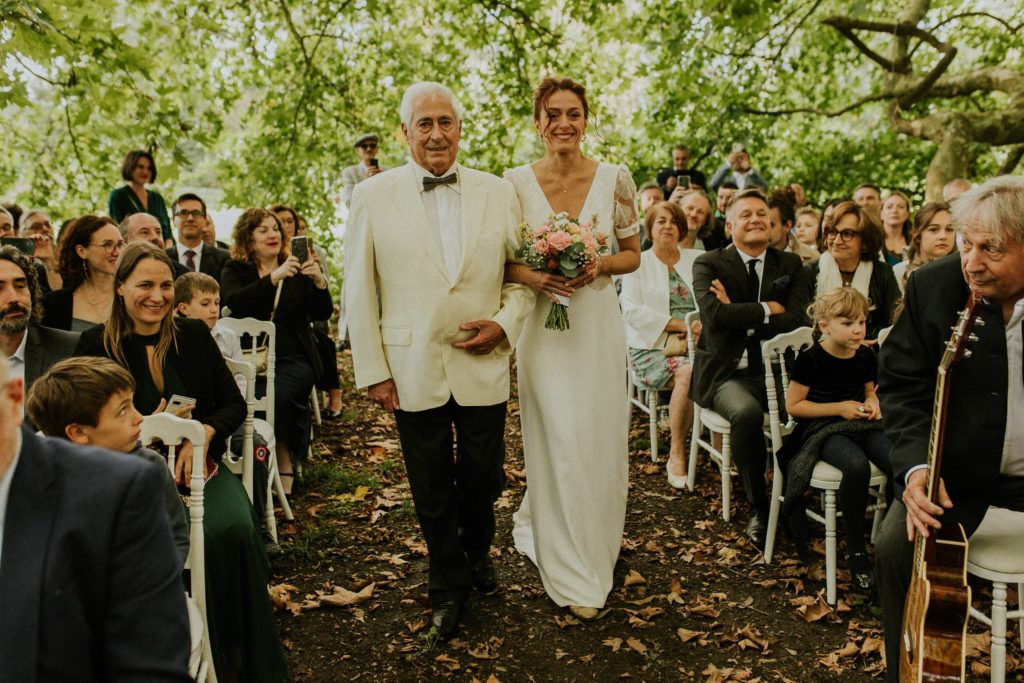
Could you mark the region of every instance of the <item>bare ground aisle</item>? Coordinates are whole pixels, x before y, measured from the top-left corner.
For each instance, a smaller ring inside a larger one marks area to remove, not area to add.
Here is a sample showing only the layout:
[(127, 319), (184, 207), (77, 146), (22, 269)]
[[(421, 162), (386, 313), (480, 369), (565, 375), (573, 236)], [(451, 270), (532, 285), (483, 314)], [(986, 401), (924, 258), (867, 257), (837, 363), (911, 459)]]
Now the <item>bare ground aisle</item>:
[[(697, 492), (677, 492), (664, 481), (664, 453), (658, 465), (651, 465), (645, 424), (634, 418), (631, 440), (630, 495), (623, 548), (607, 609), (596, 622), (581, 624), (546, 598), (534, 567), (511, 546), (511, 517), (525, 489), (517, 404), (510, 402), (507, 437), (507, 489), (498, 503), (498, 533), (493, 553), (503, 589), (495, 596), (472, 596), (458, 638), (439, 644), (428, 628), (425, 547), (419, 534), (392, 419), (352, 389), (351, 359), (347, 352), (340, 357), (346, 401), (343, 419), (326, 424), (293, 504), (297, 521), (281, 526), (284, 554), (273, 561), (278, 622), (296, 681), (322, 681), (607, 681), (622, 678), (644, 681), (863, 681), (878, 677), (882, 668), (880, 620), (868, 596), (852, 592), (847, 572), (840, 570), (840, 604), (833, 611), (824, 602), (823, 548), (809, 571), (799, 564), (785, 539), (774, 564), (766, 567), (760, 554), (741, 536), (747, 510), (740, 509), (729, 524), (720, 518), (719, 479), (713, 466), (702, 460)], [(986, 655), (973, 657), (975, 674), (987, 678)], [(1010, 668), (1019, 667), (1019, 649), (1010, 646)], [(987, 636), (978, 635), (971, 644), (987, 652)]]

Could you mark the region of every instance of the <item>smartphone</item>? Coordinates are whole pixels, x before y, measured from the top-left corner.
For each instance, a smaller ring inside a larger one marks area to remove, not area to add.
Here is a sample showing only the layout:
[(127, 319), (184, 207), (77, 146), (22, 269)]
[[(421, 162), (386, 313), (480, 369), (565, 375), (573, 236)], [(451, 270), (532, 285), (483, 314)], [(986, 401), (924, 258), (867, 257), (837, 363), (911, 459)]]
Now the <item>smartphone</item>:
[(309, 249), (307, 236), (295, 236), (291, 238), (290, 247), (291, 254), (297, 258), (300, 264), (305, 263), (309, 258)]
[(369, 164), (370, 166), (379, 168), (379, 163), (377, 159), (373, 158), (374, 159), (370, 159)]
[(681, 187), (685, 189), (689, 189), (691, 182), (689, 175), (678, 175), (677, 178), (677, 187)]
[(173, 394), (166, 408), (166, 412), (173, 412), (177, 409), (186, 406), (195, 406), (196, 402), (196, 399), (189, 397)]
[(35, 250), (35, 242), (32, 238), (16, 237), (2, 237), (0, 240), (0, 246), (13, 246), (24, 253), (30, 256), (34, 256)]

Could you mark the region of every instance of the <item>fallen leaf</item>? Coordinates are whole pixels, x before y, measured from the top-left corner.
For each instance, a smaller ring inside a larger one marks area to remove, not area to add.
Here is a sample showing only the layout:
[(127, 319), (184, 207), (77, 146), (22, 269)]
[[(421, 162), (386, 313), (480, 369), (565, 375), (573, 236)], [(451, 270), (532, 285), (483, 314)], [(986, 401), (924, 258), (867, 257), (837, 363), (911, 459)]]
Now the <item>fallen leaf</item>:
[(683, 643), (687, 643), (697, 638), (705, 637), (708, 633), (706, 632), (695, 631), (683, 628), (676, 629), (678, 636)]
[(345, 502), (360, 502), (366, 499), (370, 492), (370, 488), (360, 484), (353, 492), (336, 495), (331, 497), (330, 499)]
[(647, 646), (643, 644), (640, 640), (631, 637), (626, 639), (626, 643), (629, 648), (641, 654), (645, 654), (648, 650)]
[(621, 638), (609, 638), (602, 641), (602, 645), (607, 646), (611, 648), (613, 652), (617, 652), (620, 648), (623, 642)]
[(376, 583), (371, 583), (358, 592), (351, 591), (339, 586), (334, 586), (333, 592), (329, 594), (325, 594), (319, 591), (317, 593), (321, 604), (343, 607), (350, 606), (362, 603), (372, 598), (373, 593), (376, 587)]

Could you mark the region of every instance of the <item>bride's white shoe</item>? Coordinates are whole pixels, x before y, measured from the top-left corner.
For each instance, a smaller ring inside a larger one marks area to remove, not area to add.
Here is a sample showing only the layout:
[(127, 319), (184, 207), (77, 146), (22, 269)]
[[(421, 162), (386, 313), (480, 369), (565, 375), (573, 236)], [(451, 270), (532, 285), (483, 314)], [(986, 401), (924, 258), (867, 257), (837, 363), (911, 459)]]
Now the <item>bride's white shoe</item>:
[(593, 620), (598, 616), (599, 612), (598, 608), (570, 605), (569, 608), (570, 613), (577, 618), (584, 621), (589, 621)]
[(672, 473), (668, 462), (666, 462), (666, 474), (669, 485), (676, 489), (683, 489), (687, 483), (687, 479), (686, 475), (676, 475)]

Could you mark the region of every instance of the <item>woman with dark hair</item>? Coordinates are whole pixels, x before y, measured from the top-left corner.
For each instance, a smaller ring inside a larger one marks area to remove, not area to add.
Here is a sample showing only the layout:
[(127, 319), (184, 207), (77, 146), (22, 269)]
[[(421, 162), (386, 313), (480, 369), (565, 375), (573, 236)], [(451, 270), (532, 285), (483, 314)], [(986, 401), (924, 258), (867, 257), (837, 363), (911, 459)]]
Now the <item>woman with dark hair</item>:
[(275, 431), (279, 469), (286, 492), (290, 492), (295, 472), (292, 461), (303, 462), (308, 449), (311, 425), (309, 396), (323, 369), (315, 344), (310, 324), (314, 320), (327, 320), (334, 310), (326, 279), (319, 265), (312, 257), (302, 264), (293, 256), (286, 255), (280, 221), (272, 211), (252, 207), (241, 214), (233, 229), (230, 261), (226, 262), (221, 275), (222, 304), (229, 308), (233, 317), (250, 317), (274, 322), (276, 327)]
[(843, 286), (853, 287), (870, 300), (872, 308), (867, 318), (866, 340), (876, 340), (879, 330), (891, 325), (901, 297), (892, 268), (878, 257), (884, 241), (882, 230), (871, 212), (848, 200), (836, 205), (831, 215), (823, 223), (822, 237), (825, 246), (819, 259), (807, 265), (810, 287), (809, 300), (814, 300), (816, 293), (824, 293)]
[(147, 189), (146, 185), (155, 181), (157, 177), (157, 168), (152, 154), (145, 150), (132, 150), (127, 153), (122, 164), (121, 176), (129, 183), (112, 191), (108, 201), (108, 212), (118, 224), (127, 216), (137, 213), (146, 213), (156, 217), (160, 224), (165, 246), (170, 246), (174, 240), (165, 199), (158, 192)]
[[(170, 256), (147, 241), (128, 244), (118, 262), (114, 280), (116, 294), (107, 323), (83, 332), (75, 355), (108, 357), (129, 371), (136, 383), (133, 404), (144, 415), (163, 411), (174, 394), (194, 398), (196, 404), (175, 409), (177, 416), (199, 421), (206, 431), (207, 473), (204, 523), (208, 624), (217, 678), (229, 681), (285, 681), (286, 668), (267, 593), (270, 572), (254, 512), (241, 481), (226, 468), (218, 467), (228, 438), (245, 419), (246, 406), (207, 326), (201, 321), (173, 315), (173, 278)], [(184, 446), (177, 456), (179, 483), (187, 483), (191, 475), (191, 445)]]
[[(628, 418), (625, 367), (626, 346), (618, 299), (611, 277), (636, 271), (641, 260), (635, 185), (627, 168), (590, 159), (581, 152), (590, 112), (584, 86), (572, 80), (547, 78), (538, 86), (533, 99), (533, 124), (546, 150), (543, 159), (507, 171), (505, 176), (516, 188), (524, 221), (534, 229), (548, 221), (553, 213), (566, 212), (571, 218), (590, 223), (609, 240), (615, 235), (619, 252), (601, 256), (576, 278), (568, 279), (519, 264), (507, 264), (505, 280), (528, 285), (538, 293), (539, 304), (527, 319), (517, 345), (522, 430), (529, 489), (515, 517), (513, 535), (517, 549), (537, 565), (548, 597), (582, 619), (593, 619), (604, 606), (611, 589), (624, 526), (628, 488)], [(549, 300), (556, 295), (570, 297), (571, 329), (555, 330), (545, 328)]]
[(49, 327), (73, 331), (83, 331), (107, 320), (114, 295), (114, 274), (119, 255), (124, 245), (120, 231), (113, 219), (104, 216), (86, 215), (71, 220), (64, 226), (58, 246), (57, 269), (63, 279), (64, 288), (45, 295), (43, 324)]
[(893, 268), (901, 293), (912, 271), (936, 259), (950, 254), (956, 246), (956, 232), (952, 224), (952, 218), (949, 204), (944, 202), (930, 202), (921, 207), (916, 214), (907, 254), (907, 259)]
[(298, 214), (292, 207), (282, 204), (275, 204), (269, 207), (269, 210), (275, 214), (279, 222), (286, 250), (290, 247), (290, 242), (292, 238), (298, 234), (299, 222)]
[(898, 191), (893, 191), (886, 196), (881, 205), (881, 216), (884, 233), (883, 254), (886, 261), (890, 266), (894, 266), (905, 259), (910, 238), (911, 226), (911, 215), (909, 198), (903, 193)]

